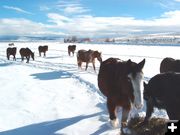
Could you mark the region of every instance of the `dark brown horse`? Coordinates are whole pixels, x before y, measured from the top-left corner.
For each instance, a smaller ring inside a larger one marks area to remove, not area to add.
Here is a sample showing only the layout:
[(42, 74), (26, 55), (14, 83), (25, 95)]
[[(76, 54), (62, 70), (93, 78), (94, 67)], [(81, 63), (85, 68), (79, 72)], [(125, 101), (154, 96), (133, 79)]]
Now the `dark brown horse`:
[(118, 122), (116, 114), (116, 110), (118, 106), (121, 106), (122, 108), (121, 132), (123, 133), (123, 128), (127, 126), (127, 120), (129, 113), (130, 110), (132, 106), (130, 105), (133, 104), (137, 108), (141, 108), (143, 105), (143, 76), (142, 67), (143, 69), (145, 63), (145, 59), (139, 63), (132, 62), (131, 60), (125, 61), (123, 61), (117, 58), (109, 58), (101, 63), (101, 64), (98, 76), (98, 85), (100, 90), (107, 98), (107, 106), (112, 126), (116, 127), (118, 126)]
[(86, 66), (85, 70), (87, 70), (89, 62), (90, 63), (94, 64), (93, 65), (94, 71), (96, 71), (95, 68), (95, 59), (96, 57), (101, 64), (102, 60), (101, 53), (97, 51), (89, 50), (88, 51), (84, 50), (79, 50), (77, 53), (77, 59), (78, 67), (81, 68), (82, 62), (86, 62)]
[(48, 46), (46, 45), (44, 46), (40, 46), (38, 47), (39, 55), (40, 56), (41, 56), (41, 52), (45, 53), (44, 54), (44, 58), (46, 55), (46, 51), (48, 51)]
[(16, 60), (16, 57), (15, 57), (17, 49), (16, 47), (10, 48), (12, 47), (8, 47), (6, 51), (8, 61), (10, 59), (10, 55), (13, 55), (13, 60)]
[(76, 45), (69, 45), (68, 48), (68, 53), (69, 57), (71, 53), (72, 53), (74, 57), (74, 53), (76, 49)]
[(164, 58), (161, 63), (160, 66), (160, 73), (162, 73), (170, 71), (176, 72), (180, 72), (180, 60), (176, 60), (172, 58), (166, 57), (168, 58)]
[(26, 64), (27, 63), (29, 63), (30, 57), (31, 55), (31, 57), (34, 61), (34, 53), (28, 48), (21, 48), (19, 52), (20, 52), (21, 58), (23, 62), (25, 56), (27, 60)]

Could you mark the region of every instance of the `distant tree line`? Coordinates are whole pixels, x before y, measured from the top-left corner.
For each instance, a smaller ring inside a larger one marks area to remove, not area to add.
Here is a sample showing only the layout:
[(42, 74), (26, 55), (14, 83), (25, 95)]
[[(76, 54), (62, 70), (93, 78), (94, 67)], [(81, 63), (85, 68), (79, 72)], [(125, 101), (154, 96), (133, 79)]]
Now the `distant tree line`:
[(75, 36), (70, 37), (64, 38), (64, 43), (76, 43), (87, 42), (91, 42), (91, 39), (89, 38), (78, 38)]

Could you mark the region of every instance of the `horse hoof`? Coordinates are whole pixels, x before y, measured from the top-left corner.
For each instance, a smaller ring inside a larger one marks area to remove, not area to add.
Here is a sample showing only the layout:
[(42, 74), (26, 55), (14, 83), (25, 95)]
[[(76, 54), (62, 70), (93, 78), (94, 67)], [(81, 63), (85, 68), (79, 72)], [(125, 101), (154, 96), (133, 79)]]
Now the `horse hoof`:
[(119, 122), (118, 119), (113, 119), (115, 120), (111, 120), (111, 125), (113, 128), (117, 128), (119, 126)]

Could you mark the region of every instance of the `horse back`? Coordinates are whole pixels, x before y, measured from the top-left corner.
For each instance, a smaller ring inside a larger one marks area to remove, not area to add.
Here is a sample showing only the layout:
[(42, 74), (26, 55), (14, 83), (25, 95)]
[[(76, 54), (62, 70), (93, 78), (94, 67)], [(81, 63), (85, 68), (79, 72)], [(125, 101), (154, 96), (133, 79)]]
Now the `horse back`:
[(120, 86), (118, 80), (119, 80), (119, 76), (123, 76), (123, 73), (121, 72), (125, 67), (125, 63), (119, 59), (117, 58), (111, 58), (107, 59), (108, 60), (102, 62), (100, 66), (100, 68), (98, 76), (98, 85), (100, 89), (101, 92), (106, 96), (117, 95), (118, 92), (119, 94), (119, 96), (121, 92), (116, 90), (120, 90)]
[(28, 56), (32, 54), (32, 51), (28, 48), (21, 48), (20, 51), (19, 51), (21, 56)]
[(69, 45), (68, 48), (69, 51), (75, 51), (76, 49), (76, 45)]
[(15, 47), (10, 48), (12, 47), (8, 47), (6, 51), (8, 53), (6, 54), (15, 55), (16, 53), (17, 48)]
[(90, 61), (90, 57), (89, 54), (91, 54), (87, 51), (82, 49), (83, 50), (79, 50), (77, 53), (77, 60), (80, 61), (85, 62), (89, 62)]
[(46, 44), (44, 47), (45, 51), (48, 51), (48, 46)]
[(46, 45), (42, 46), (39, 46), (38, 48), (39, 52), (43, 52), (48, 51), (48, 46)]
[(150, 95), (151, 96), (160, 100), (163, 100), (163, 102), (171, 102), (173, 100), (177, 100), (178, 98), (179, 104), (180, 106), (180, 84), (179, 86), (180, 82), (180, 73), (168, 72), (160, 74), (159, 74), (155, 76), (152, 78), (151, 79), (148, 84), (148, 92)]

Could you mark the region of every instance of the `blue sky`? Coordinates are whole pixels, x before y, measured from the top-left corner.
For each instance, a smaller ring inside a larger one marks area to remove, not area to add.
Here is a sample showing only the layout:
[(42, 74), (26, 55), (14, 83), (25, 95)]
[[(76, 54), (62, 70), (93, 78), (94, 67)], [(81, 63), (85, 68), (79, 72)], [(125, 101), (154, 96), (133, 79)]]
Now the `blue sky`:
[(107, 36), (107, 37), (116, 36), (147, 33), (160, 33), (175, 32), (179, 32), (180, 28), (180, 0), (0, 0), (0, 36), (7, 35), (20, 35), (25, 36), (29, 35), (40, 36), (46, 35), (69, 36), (74, 35), (82, 37), (86, 37)]

